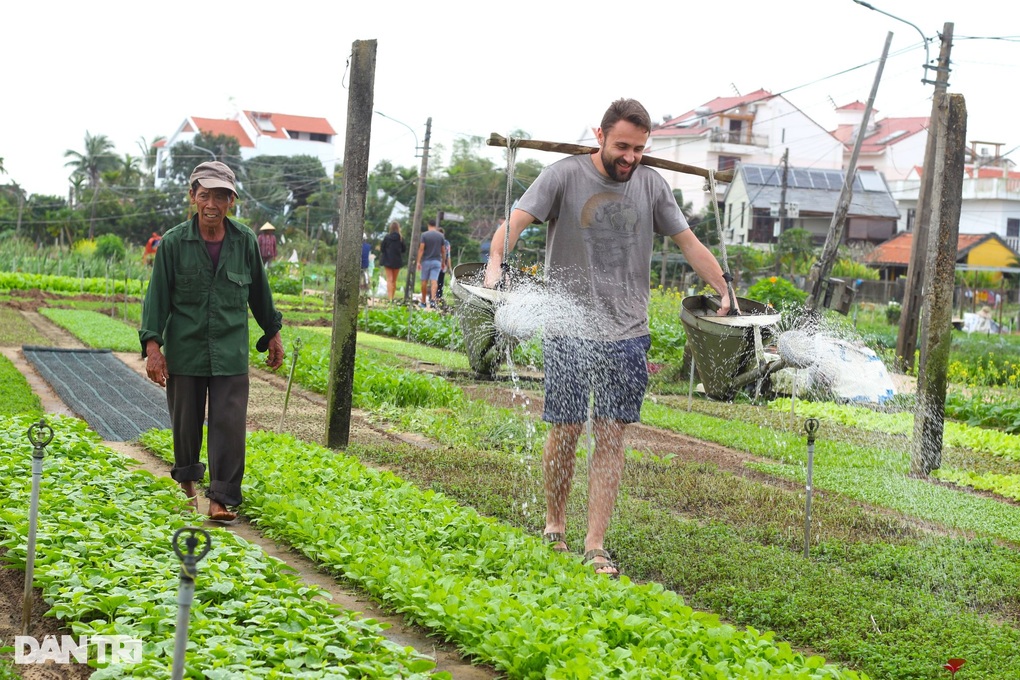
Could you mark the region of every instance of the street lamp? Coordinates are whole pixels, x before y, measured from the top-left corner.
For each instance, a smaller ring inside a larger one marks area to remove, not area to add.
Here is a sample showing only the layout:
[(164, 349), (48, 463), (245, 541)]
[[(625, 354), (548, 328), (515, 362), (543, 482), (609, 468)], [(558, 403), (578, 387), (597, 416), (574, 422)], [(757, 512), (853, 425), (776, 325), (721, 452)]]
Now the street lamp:
[(415, 155), (417, 158), (417, 151), (420, 147), (416, 133), (414, 129), (410, 126), (402, 121), (398, 120), (387, 115), (381, 112), (376, 110), (375, 113), (394, 122), (398, 123), (410, 130), (415, 139), (415, 147), (416, 151)]
[[(424, 200), (425, 179), (427, 175), (429, 145), (431, 130), (431, 116), (426, 123), (425, 143), (422, 148), (421, 163), (418, 179), (414, 211), (412, 217), (410, 247), (404, 296), (405, 304), (410, 304), (414, 289), (417, 254), (420, 236), (420, 224)], [(393, 118), (379, 111), (375, 111), (376, 114), (405, 126), (411, 131), (415, 138), (416, 152), (418, 148), (418, 138), (413, 128), (402, 121)]]
[[(924, 68), (927, 69), (932, 68), (930, 65), (930, 57), (928, 45), (928, 39), (924, 34), (919, 27), (912, 23), (875, 7), (868, 3), (861, 0), (854, 0), (855, 3), (872, 10), (878, 12), (912, 27), (921, 35), (926, 57)], [(926, 77), (922, 77), (922, 84), (936, 84), (935, 81), (929, 81)]]
[(213, 161), (218, 160), (217, 155), (211, 150), (197, 145), (192, 142), (191, 146), (196, 149), (207, 152), (211, 155)]

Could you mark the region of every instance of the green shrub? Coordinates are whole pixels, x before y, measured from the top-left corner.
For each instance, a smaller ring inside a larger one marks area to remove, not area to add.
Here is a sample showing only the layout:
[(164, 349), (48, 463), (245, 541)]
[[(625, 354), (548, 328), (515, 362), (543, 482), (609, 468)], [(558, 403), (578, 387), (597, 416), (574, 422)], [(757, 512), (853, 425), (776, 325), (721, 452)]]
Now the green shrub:
[(270, 287), (274, 294), (281, 294), (300, 295), (302, 291), (302, 284), (301, 280), (286, 276), (278, 276), (270, 274), (269, 279), (270, 283)]
[(103, 234), (96, 241), (95, 255), (104, 260), (119, 262), (125, 258), (126, 250), (123, 241), (120, 237), (114, 234)]
[(900, 303), (894, 301), (889, 303), (885, 310), (886, 321), (891, 325), (895, 325), (899, 323), (902, 311), (902, 307)]
[(746, 296), (753, 300), (766, 303), (771, 305), (780, 311), (793, 311), (802, 306), (806, 301), (808, 294), (795, 286), (787, 280), (780, 277), (773, 276), (766, 278), (760, 279), (748, 288)]
[(830, 274), (834, 277), (850, 281), (857, 280), (880, 280), (880, 274), (878, 270), (856, 261), (850, 258), (840, 258), (835, 262)]

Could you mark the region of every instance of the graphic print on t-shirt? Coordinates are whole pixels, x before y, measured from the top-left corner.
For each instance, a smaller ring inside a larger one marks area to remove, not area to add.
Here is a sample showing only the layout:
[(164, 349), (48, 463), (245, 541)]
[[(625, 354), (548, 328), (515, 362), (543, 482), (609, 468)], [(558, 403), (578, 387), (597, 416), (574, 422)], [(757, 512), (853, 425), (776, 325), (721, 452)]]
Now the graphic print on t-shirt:
[(637, 227), (639, 211), (625, 195), (612, 192), (603, 192), (590, 197), (582, 209), (580, 224), (581, 233), (586, 245), (591, 265), (596, 268), (618, 268), (626, 265), (632, 248), (639, 246), (639, 236)]

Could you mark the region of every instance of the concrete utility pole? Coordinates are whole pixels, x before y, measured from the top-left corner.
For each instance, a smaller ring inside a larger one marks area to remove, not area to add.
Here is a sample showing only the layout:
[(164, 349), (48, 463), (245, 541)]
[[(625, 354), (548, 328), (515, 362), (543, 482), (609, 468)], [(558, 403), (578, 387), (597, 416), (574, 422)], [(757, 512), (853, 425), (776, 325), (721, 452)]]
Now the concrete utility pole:
[[(925, 256), (927, 249), (929, 226), (932, 211), (931, 198), (933, 182), (933, 169), (936, 162), (936, 143), (939, 136), (937, 108), (940, 95), (947, 91), (951, 48), (954, 23), (946, 22), (943, 28), (932, 107), (921, 180), (916, 208), (912, 242), (898, 336), (896, 354), (903, 370), (911, 370), (914, 365), (914, 356), (917, 346), (918, 327), (925, 276)], [(956, 241), (952, 245), (955, 253)]]
[(361, 270), (360, 263), (368, 180), (368, 166), (374, 93), (374, 80), (377, 46), (375, 40), (353, 42), (344, 160), (344, 183), (336, 264), (332, 340), (327, 395), (326, 445), (331, 449), (345, 448), (349, 442)]
[(967, 112), (964, 97), (959, 94), (938, 93), (936, 97), (935, 113), (940, 119), (934, 166), (931, 172), (933, 177), (932, 210), (931, 218), (935, 230), (929, 244), (925, 266), (924, 316), (926, 332), (922, 334), (914, 428), (911, 446), (911, 475), (923, 477), (940, 467), (951, 334), (952, 304), (965, 157)]
[(787, 210), (786, 199), (788, 184), (788, 173), (789, 169), (788, 162), (788, 148), (785, 148), (782, 160), (782, 171), (780, 201), (778, 216), (778, 223), (776, 251), (775, 274), (777, 276), (781, 275), (781, 259), (779, 246), (782, 235), (786, 227), (786, 222)]
[(425, 181), (427, 175), (431, 124), (431, 116), (426, 121), (426, 130), (417, 188), (415, 206), (412, 219), (412, 225), (404, 299), (405, 303), (410, 304), (412, 300), (415, 288), (415, 277), (417, 266), (417, 254), (419, 246), (421, 229), (421, 219), (423, 210)]
[(809, 278), (811, 289), (805, 306), (809, 313), (816, 314), (823, 296), (822, 292), (835, 261), (844, 233), (846, 218), (852, 198), (852, 188), (855, 177), (857, 161), (867, 128), (893, 35), (890, 31), (887, 36), (874, 81), (865, 109), (850, 160), (844, 174), (844, 181), (841, 192), (830, 226), (822, 253), (818, 261), (812, 266)]

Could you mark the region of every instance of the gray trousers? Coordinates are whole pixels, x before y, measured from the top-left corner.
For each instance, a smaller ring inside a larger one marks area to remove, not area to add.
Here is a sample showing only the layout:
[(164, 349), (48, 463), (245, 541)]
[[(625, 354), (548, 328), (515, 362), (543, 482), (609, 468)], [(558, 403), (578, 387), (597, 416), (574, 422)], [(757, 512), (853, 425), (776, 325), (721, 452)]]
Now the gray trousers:
[(172, 428), (175, 463), (170, 475), (177, 482), (202, 482), (206, 467), (200, 460), (204, 425), (208, 404), (208, 456), (210, 483), (205, 496), (227, 506), (237, 506), (243, 502), (241, 487), (245, 464), (246, 415), (249, 393), (249, 375), (198, 377), (171, 374), (167, 381), (167, 400)]

